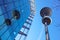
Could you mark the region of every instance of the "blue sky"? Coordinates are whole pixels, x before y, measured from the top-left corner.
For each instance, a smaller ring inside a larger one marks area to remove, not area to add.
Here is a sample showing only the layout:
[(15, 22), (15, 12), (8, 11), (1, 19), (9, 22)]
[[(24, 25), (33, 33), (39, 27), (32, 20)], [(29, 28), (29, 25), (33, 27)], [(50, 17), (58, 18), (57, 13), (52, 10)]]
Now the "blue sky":
[(28, 35), (27, 40), (45, 40), (45, 35), (44, 26), (41, 21), (42, 17), (41, 19), (40, 13), (39, 15), (41, 9), (44, 7), (50, 7), (52, 9), (52, 13), (51, 20), (52, 18), (52, 23), (50, 24), (48, 30), (49, 28), (50, 39), (53, 40), (60, 40), (60, 34), (59, 36), (60, 32), (60, 29), (59, 24), (60, 26), (59, 22), (60, 24), (60, 11), (59, 4), (60, 4), (59, 0), (35, 0), (36, 8), (36, 12), (35, 16), (33, 20), (33, 22), (31, 26), (31, 30), (30, 30)]

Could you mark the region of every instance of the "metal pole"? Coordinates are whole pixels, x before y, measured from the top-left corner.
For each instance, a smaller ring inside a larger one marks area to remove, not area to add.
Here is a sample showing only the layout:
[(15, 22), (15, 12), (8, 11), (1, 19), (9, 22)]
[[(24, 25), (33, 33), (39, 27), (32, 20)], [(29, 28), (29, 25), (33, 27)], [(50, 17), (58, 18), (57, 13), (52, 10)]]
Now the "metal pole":
[(46, 40), (50, 40), (48, 29), (48, 26), (46, 21), (45, 26), (45, 30)]

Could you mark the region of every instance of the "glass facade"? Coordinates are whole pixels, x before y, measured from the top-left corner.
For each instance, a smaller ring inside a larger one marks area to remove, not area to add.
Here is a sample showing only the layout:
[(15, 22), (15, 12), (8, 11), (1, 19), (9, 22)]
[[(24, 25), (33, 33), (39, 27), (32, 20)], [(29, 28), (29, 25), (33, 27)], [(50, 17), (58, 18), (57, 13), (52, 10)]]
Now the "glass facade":
[[(31, 6), (30, 3), (31, 1), (28, 0), (0, 0), (0, 40), (14, 40), (14, 39), (17, 35), (20, 30), (28, 17), (32, 13), (34, 12), (31, 10)], [(6, 19), (10, 19), (6, 21)], [(18, 12), (20, 15), (18, 15)], [(20, 18), (17, 20), (17, 18)], [(35, 6), (33, 5), (33, 6)], [(31, 11), (32, 11), (32, 12)], [(15, 14), (14, 14), (15, 13)], [(17, 13), (17, 14), (16, 13)]]

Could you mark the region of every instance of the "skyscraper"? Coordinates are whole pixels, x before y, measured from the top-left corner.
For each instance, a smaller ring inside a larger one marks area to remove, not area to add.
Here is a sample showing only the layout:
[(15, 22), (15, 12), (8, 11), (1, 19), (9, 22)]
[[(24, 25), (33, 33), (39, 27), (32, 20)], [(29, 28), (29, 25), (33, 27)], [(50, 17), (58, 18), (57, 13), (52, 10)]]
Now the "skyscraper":
[[(29, 25), (31, 25), (32, 22), (32, 19), (33, 19), (35, 13), (35, 5), (34, 5), (34, 0), (0, 0), (0, 17), (1, 19), (0, 19), (0, 40), (14, 40), (15, 39), (16, 40), (16, 37), (18, 36), (18, 34), (24, 35), (24, 36), (27, 36), (28, 35), (21, 31), (21, 29), (23, 29), (24, 28), (24, 31), (25, 29), (28, 29), (27, 32), (30, 28), (28, 28), (28, 27), (31, 27)], [(29, 25), (26, 25), (26, 23), (29, 24)], [(26, 25), (26, 26), (25, 25)], [(27, 26), (28, 26), (28, 27)], [(18, 39), (17, 40), (18, 40)], [(20, 40), (20, 39), (19, 39)]]

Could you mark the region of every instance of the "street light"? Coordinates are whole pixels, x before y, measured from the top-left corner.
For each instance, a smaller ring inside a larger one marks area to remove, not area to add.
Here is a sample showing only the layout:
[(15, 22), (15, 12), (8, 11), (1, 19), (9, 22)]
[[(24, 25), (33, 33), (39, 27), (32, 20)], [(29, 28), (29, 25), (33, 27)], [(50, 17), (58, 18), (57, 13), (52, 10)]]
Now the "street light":
[(42, 23), (44, 24), (45, 28), (45, 30), (46, 40), (50, 40), (48, 29), (48, 25), (50, 25), (51, 21), (51, 17), (50, 19), (51, 13), (51, 9), (49, 7), (45, 7), (41, 9), (40, 14), (42, 18)]

